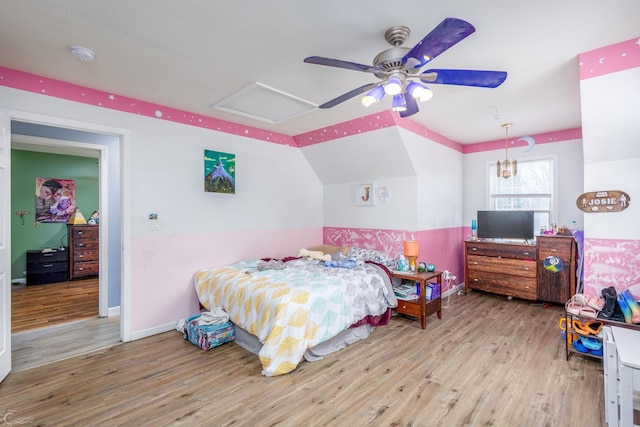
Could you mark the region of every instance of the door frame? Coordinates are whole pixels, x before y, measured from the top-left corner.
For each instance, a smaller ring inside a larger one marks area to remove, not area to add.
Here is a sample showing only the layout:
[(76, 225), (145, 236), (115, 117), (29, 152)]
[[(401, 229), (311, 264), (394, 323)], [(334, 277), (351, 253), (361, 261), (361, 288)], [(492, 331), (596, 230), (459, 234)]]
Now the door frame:
[(31, 146), (41, 147), (41, 151), (49, 151), (51, 147), (57, 153), (76, 155), (82, 156), (97, 153), (99, 164), (99, 210), (101, 217), (101, 226), (99, 230), (99, 262), (100, 266), (99, 281), (99, 317), (108, 317), (109, 313), (108, 302), (108, 285), (109, 281), (108, 256), (109, 217), (108, 204), (103, 196), (108, 194), (108, 158), (107, 153), (108, 149), (107, 145), (88, 143), (44, 137), (17, 134), (11, 136), (11, 143), (27, 144)]
[[(126, 342), (131, 341), (131, 282), (130, 247), (131, 235), (130, 212), (130, 190), (124, 183), (129, 181), (129, 155), (131, 135), (128, 129), (119, 128), (74, 120), (2, 108), (13, 120), (60, 128), (65, 128), (94, 133), (105, 134), (120, 137), (120, 163), (119, 167), (121, 187), (121, 211), (120, 215), (121, 231), (121, 246), (120, 250), (121, 264), (120, 340)], [(100, 242), (100, 262), (101, 268), (100, 279), (100, 316), (108, 315), (108, 304), (106, 288), (108, 283), (107, 268), (104, 268), (105, 274), (103, 278), (103, 266), (107, 267), (108, 241), (107, 235), (109, 218), (107, 208), (108, 182), (108, 165), (107, 146), (99, 144), (93, 144), (73, 142), (79, 147), (100, 150), (100, 199), (99, 203), (101, 219)], [(103, 292), (105, 297), (103, 302)]]

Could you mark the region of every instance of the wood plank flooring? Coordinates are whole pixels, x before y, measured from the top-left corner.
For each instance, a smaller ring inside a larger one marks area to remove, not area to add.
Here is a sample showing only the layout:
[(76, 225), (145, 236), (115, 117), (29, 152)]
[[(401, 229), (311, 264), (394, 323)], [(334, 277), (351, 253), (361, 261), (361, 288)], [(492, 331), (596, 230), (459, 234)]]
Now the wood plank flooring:
[(12, 285), (12, 372), (16, 372), (121, 343), (120, 338), (120, 317), (99, 318), (99, 285), (97, 277), (66, 282), (32, 286), (20, 285)]
[(389, 326), (379, 328), (367, 339), (313, 363), (303, 362), (290, 374), (270, 378), (262, 376), (258, 358), (232, 342), (205, 353), (172, 331), (42, 366), (10, 374), (0, 386), (0, 414), (10, 410), (13, 416), (34, 425), (67, 426), (89, 425), (98, 426), (410, 426), (599, 426), (604, 425), (603, 378), (601, 362), (575, 355), (566, 362), (564, 347), (557, 324), (564, 308), (555, 306), (550, 308), (472, 291), (469, 295), (453, 296), (440, 321), (435, 315), (427, 318), (427, 330), (422, 330), (418, 321), (395, 317)]
[(99, 299), (98, 278), (90, 278), (64, 282), (39, 285), (12, 284), (12, 333), (51, 326), (87, 318), (98, 317), (99, 313)]

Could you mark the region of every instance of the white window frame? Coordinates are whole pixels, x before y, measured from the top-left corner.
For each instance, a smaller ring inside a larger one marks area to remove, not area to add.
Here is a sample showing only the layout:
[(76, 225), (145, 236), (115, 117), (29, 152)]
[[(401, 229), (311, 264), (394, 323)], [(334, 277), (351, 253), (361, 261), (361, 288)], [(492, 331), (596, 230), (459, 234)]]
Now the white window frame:
[[(552, 193), (550, 202), (549, 215), (550, 223), (557, 223), (558, 213), (557, 214), (558, 198), (558, 154), (547, 154), (545, 155), (525, 157), (513, 156), (512, 159), (518, 160), (518, 169), (520, 169), (522, 163), (544, 160), (550, 160), (552, 163), (552, 177), (553, 181), (552, 186)], [(491, 191), (491, 168), (496, 165), (497, 159), (494, 161), (487, 161), (486, 166), (486, 191), (485, 210), (494, 210), (493, 195)], [(547, 210), (534, 210), (534, 212), (547, 212)], [(528, 194), (525, 196), (536, 196), (536, 194)]]

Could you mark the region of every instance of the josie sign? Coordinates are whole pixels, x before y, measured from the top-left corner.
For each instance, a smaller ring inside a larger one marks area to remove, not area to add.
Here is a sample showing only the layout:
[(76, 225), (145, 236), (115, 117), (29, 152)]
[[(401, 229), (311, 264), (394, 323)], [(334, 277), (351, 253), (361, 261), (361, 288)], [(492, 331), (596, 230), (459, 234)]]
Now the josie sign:
[(601, 191), (584, 193), (577, 198), (576, 203), (578, 208), (583, 211), (588, 213), (605, 212), (618, 212), (627, 208), (630, 203), (630, 197), (626, 192), (615, 190), (610, 191)]

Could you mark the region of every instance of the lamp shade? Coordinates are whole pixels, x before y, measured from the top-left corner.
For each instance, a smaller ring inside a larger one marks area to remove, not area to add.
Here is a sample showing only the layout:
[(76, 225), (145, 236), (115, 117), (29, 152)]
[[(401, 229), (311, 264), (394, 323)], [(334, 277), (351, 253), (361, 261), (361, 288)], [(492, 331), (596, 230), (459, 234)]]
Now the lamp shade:
[(374, 103), (379, 101), (385, 96), (385, 91), (383, 86), (379, 85), (367, 93), (362, 99), (362, 104), (368, 107)]
[(417, 241), (405, 241), (404, 244), (404, 255), (407, 257), (417, 257), (419, 254), (419, 246)]

